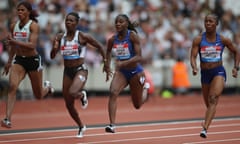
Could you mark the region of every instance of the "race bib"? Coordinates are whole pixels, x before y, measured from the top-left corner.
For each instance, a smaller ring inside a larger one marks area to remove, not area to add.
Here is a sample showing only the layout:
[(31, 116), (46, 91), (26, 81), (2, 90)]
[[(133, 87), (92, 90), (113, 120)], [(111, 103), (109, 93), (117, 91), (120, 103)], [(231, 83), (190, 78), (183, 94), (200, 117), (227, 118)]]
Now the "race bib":
[(62, 46), (61, 49), (61, 54), (64, 56), (79, 56), (78, 47), (77, 45), (70, 45), (66, 46)]
[(130, 57), (130, 52), (128, 47), (128, 43), (123, 43), (125, 44), (116, 44), (113, 46), (113, 50), (116, 56), (119, 57), (126, 58)]
[(201, 51), (200, 52), (203, 59), (213, 59), (217, 60), (221, 58), (221, 47), (219, 46), (208, 46), (201, 48)]
[(24, 42), (28, 42), (27, 32), (15, 32), (14, 35), (13, 35), (15, 40)]

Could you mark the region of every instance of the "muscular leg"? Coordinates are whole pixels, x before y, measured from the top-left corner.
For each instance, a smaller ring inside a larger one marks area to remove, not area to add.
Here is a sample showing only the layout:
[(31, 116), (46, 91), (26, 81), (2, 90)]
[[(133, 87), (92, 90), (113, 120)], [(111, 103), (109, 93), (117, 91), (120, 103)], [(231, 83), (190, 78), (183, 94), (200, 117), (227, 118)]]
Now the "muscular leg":
[(79, 71), (76, 75), (69, 89), (69, 93), (72, 97), (77, 98), (81, 98), (82, 94), (81, 91), (83, 88), (87, 80), (88, 72), (86, 71)]
[(119, 72), (115, 72), (113, 79), (111, 83), (110, 90), (110, 95), (108, 105), (108, 109), (110, 124), (115, 124), (116, 113), (117, 107), (117, 98), (120, 92), (127, 86), (127, 82), (125, 78), (122, 73)]
[(29, 75), (29, 79), (30, 79), (33, 91), (34, 94), (37, 99), (41, 99), (45, 96), (46, 96), (49, 91), (49, 88), (47, 87), (43, 87), (42, 81), (43, 83), (42, 74), (42, 70), (39, 71), (32, 71), (28, 73)]
[(9, 87), (7, 103), (6, 108), (6, 118), (10, 120), (11, 122), (11, 117), (14, 106), (16, 99), (16, 92), (21, 81), (24, 79), (25, 75), (25, 71), (21, 66), (17, 64), (13, 64), (11, 68), (10, 74), (9, 77), (9, 81), (10, 87)]
[(133, 104), (136, 109), (139, 109), (145, 101), (144, 99), (143, 101), (143, 97), (147, 97), (147, 89), (144, 89), (145, 78), (144, 73), (140, 73), (138, 74), (133, 76), (131, 80), (130, 79), (130, 84), (131, 96)]
[(216, 112), (216, 108), (218, 103), (219, 97), (221, 94), (223, 90), (224, 86), (224, 80), (222, 76), (216, 76), (211, 83), (209, 88), (208, 99), (206, 100), (207, 102), (206, 107), (207, 105), (207, 109), (205, 115), (205, 120), (203, 126), (206, 130), (210, 127), (209, 126), (211, 123), (214, 117)]
[[(63, 97), (64, 95), (65, 104), (70, 115), (77, 124), (79, 127), (83, 127), (83, 124), (80, 118), (77, 110), (74, 105), (75, 99), (80, 97), (81, 93), (80, 91), (83, 87), (87, 79), (87, 72), (80, 72), (75, 76), (74, 80), (71, 80), (68, 76), (64, 75), (63, 82)], [(79, 76), (81, 75), (85, 77), (85, 79), (84, 81), (80, 80)]]

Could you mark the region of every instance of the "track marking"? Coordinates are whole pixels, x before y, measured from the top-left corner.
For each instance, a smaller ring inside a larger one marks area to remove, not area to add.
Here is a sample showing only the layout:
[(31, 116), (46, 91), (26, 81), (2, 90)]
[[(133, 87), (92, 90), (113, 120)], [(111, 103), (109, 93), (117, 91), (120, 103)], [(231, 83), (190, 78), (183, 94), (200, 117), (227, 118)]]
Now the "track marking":
[[(140, 131), (136, 131), (118, 132), (113, 135), (131, 134), (134, 133), (146, 133), (153, 132), (166, 131), (170, 131), (186, 129), (196, 129), (200, 127), (198, 126), (193, 126), (189, 127), (184, 127), (172, 128), (158, 129), (144, 130)], [(200, 122), (198, 121), (182, 121), (180, 122), (172, 122), (145, 124), (138, 124), (130, 125), (120, 126), (117, 128), (132, 127), (139, 127), (144, 126), (144, 127), (148, 126), (165, 125), (184, 124)], [(22, 139), (10, 140), (0, 141), (0, 143), (4, 143), (19, 142), (28, 141), (47, 140), (59, 139), (70, 138), (74, 138), (77, 136), (67, 135), (69, 136), (52, 137), (38, 138), (26, 139)], [(175, 135), (167, 136), (155, 137), (137, 138), (133, 139), (129, 139), (115, 140), (118, 141), (134, 141), (144, 139), (153, 139), (162, 138), (181, 137), (200, 135), (198, 134), (186, 134), (182, 135)], [(18, 135), (31, 134), (44, 133), (49, 132), (47, 133), (56, 132), (61, 132), (74, 131), (70, 129), (65, 129), (67, 130), (57, 130), (43, 131), (27, 132), (7, 134), (0, 135), (0, 137), (3, 136), (9, 135), (11, 136)], [(210, 127), (221, 127), (240, 126), (239, 122), (235, 124), (231, 123), (233, 124), (227, 124), (213, 125)], [(86, 137), (92, 137), (97, 136), (112, 135), (108, 133), (97, 133), (95, 134), (87, 134), (83, 136)], [(240, 131), (227, 131), (223, 132), (213, 132), (208, 134), (214, 134), (233, 133), (239, 133)], [(96, 127), (94, 128), (88, 128), (88, 130), (104, 129), (101, 127)], [(232, 119), (224, 120), (217, 120), (220, 121), (228, 121), (235, 120), (237, 119)], [(108, 141), (111, 142), (115, 142), (113, 141)], [(93, 143), (98, 143), (96, 142), (95, 142)]]
[[(167, 125), (171, 124), (172, 125), (176, 124), (176, 125), (180, 124), (197, 123), (201, 122), (203, 120), (184, 120), (182, 121), (178, 120), (180, 121), (156, 122), (142, 122), (135, 124), (121, 124), (117, 125), (117, 128), (132, 127), (138, 127), (143, 125), (144, 126), (150, 126), (163, 125)], [(8, 133), (0, 133), (0, 138), (1, 136), (12, 135), (16, 135), (29, 134), (44, 133), (59, 132), (63, 132), (76, 131), (76, 128), (70, 128), (66, 129), (62, 128), (64, 129), (57, 129), (59, 130), (54, 129), (38, 130), (30, 130), (27, 132), (13, 132), (15, 131)], [(238, 118), (229, 118), (215, 119), (215, 122), (232, 121), (236, 121), (240, 120), (240, 118), (236, 117)], [(93, 127), (89, 126), (89, 128), (87, 125), (87, 130), (89, 130), (94, 129), (92, 130), (99, 129), (103, 129), (104, 126), (97, 126)], [(218, 127), (218, 125), (214, 124), (216, 125), (212, 125), (211, 127)], [(230, 124), (227, 125), (230, 126), (234, 124), (232, 123)], [(239, 123), (238, 121), (237, 126)]]
[[(182, 134), (184, 135), (179, 135), (163, 136), (151, 137), (147, 137), (141, 138), (143, 137), (138, 138), (126, 139), (113, 140), (105, 141), (89, 142), (83, 143), (76, 143), (79, 144), (99, 144), (103, 143), (103, 144), (107, 143), (120, 142), (127, 142), (134, 141), (147, 140), (158, 139), (173, 138), (182, 137), (195, 136), (199, 136), (199, 134)], [(221, 134), (224, 133), (224, 134), (231, 133), (240, 133), (240, 129), (239, 131), (229, 131), (221, 132)], [(196, 142), (192, 143), (183, 143), (186, 144), (196, 144), (199, 142), (195, 143)], [(217, 132), (213, 133), (211, 133), (212, 135), (216, 134), (220, 134)], [(208, 142), (209, 141), (205, 141), (200, 143), (204, 143), (204, 144)], [(234, 139), (236, 142), (236, 140), (240, 140), (240, 139)], [(216, 142), (218, 141), (217, 139)], [(232, 142), (232, 139), (231, 140)]]
[(231, 139), (217, 140), (205, 141), (197, 142), (183, 143), (184, 144), (203, 144), (210, 143), (223, 142), (237, 141), (240, 141), (240, 138), (236, 139)]

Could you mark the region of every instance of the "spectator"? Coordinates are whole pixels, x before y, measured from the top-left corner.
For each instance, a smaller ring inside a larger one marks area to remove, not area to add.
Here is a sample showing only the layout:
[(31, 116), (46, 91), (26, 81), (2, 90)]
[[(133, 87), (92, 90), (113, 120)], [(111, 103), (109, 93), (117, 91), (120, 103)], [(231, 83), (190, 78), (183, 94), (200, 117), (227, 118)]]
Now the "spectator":
[(190, 83), (188, 75), (188, 68), (187, 64), (185, 64), (183, 59), (182, 57), (178, 57), (176, 63), (173, 65), (172, 70), (172, 84), (173, 90), (176, 95), (183, 95), (188, 93), (189, 91)]

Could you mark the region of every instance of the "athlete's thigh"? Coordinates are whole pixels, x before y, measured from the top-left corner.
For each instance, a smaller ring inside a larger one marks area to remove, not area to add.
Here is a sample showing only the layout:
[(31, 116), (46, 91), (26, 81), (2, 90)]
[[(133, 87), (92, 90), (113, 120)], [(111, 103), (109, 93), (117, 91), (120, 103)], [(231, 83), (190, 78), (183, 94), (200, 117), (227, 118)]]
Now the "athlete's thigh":
[(26, 72), (25, 70), (21, 65), (17, 64), (13, 64), (11, 67), (11, 69), (9, 75), (9, 81), (10, 85), (14, 87), (18, 87), (21, 81), (25, 78)]
[(132, 77), (129, 83), (131, 96), (134, 98), (135, 96), (135, 98), (142, 97), (143, 87), (146, 80), (144, 72), (141, 72), (137, 74)]
[(69, 101), (72, 100), (73, 102), (74, 99), (71, 95), (70, 97), (69, 90), (69, 89), (71, 85), (73, 80), (72, 80), (65, 74), (63, 75), (62, 90), (63, 96), (65, 100), (65, 101)]
[(202, 93), (205, 105), (208, 107), (209, 103), (208, 98), (210, 86), (210, 84), (202, 84)]
[(79, 70), (76, 74), (70, 87), (71, 91), (77, 92), (84, 87), (85, 84), (87, 80), (88, 76), (88, 71), (82, 70), (80, 72)]
[(37, 94), (41, 94), (43, 85), (42, 84), (42, 70), (34, 70), (36, 71), (32, 71), (28, 72), (29, 79), (30, 79), (33, 91), (35, 95)]
[(222, 92), (224, 88), (225, 83), (224, 78), (223, 76), (217, 75), (219, 76), (215, 76), (212, 81), (210, 85), (209, 94), (211, 95), (213, 94), (217, 96), (221, 95)]
[(115, 71), (114, 74), (114, 75), (111, 82), (110, 87), (110, 91), (115, 93), (118, 94), (126, 87), (128, 83), (127, 80), (123, 74), (119, 71)]

